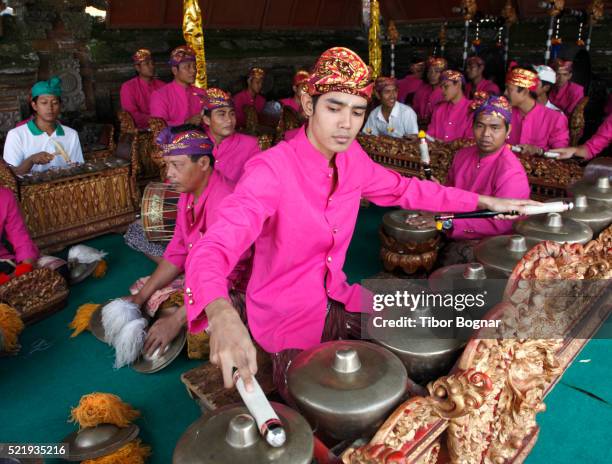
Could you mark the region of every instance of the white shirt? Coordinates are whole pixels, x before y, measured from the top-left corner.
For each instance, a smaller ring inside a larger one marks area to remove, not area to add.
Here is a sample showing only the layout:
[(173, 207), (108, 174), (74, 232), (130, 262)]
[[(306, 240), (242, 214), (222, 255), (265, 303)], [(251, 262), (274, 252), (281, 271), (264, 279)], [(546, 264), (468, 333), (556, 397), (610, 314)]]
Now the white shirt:
[(396, 102), (393, 107), (389, 117), (389, 121), (386, 121), (382, 113), (382, 106), (378, 106), (371, 112), (363, 129), (363, 133), (370, 135), (386, 135), (399, 138), (407, 135), (418, 134), (418, 127), (417, 116), (414, 110), (409, 106), (402, 103)]
[(549, 100), (547, 100), (545, 107), (556, 111), (560, 111), (562, 110), (555, 105)]
[(10, 130), (5, 141), (3, 157), (6, 163), (14, 167), (18, 167), (26, 159), (32, 155), (41, 152), (47, 152), (53, 154), (58, 154), (50, 163), (42, 165), (34, 165), (31, 172), (41, 172), (53, 168), (64, 168), (68, 166), (63, 157), (59, 155), (59, 150), (56, 143), (60, 145), (68, 155), (72, 163), (83, 163), (84, 160), (78, 134), (74, 129), (62, 125), (58, 123), (55, 132), (50, 136), (37, 127), (33, 119), (25, 124)]

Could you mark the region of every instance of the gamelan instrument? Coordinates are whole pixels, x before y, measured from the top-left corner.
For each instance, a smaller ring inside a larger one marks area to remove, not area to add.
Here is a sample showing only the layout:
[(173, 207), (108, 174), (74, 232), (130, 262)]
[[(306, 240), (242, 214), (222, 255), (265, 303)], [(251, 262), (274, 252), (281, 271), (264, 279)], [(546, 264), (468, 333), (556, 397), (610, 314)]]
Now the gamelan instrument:
[(150, 183), (145, 187), (142, 199), (141, 214), (144, 233), (148, 241), (168, 242), (172, 239), (176, 223), (178, 201), (180, 196), (179, 192), (175, 190), (171, 184), (159, 183)]

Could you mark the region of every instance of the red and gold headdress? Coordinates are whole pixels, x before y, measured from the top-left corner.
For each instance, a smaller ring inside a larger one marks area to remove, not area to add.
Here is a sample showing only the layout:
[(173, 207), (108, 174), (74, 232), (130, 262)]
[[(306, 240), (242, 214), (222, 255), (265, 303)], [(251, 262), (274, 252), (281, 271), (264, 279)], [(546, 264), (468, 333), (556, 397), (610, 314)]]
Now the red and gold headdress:
[(427, 61), (427, 65), (428, 67), (436, 69), (440, 71), (444, 71), (447, 68), (448, 64), (446, 59), (441, 57), (435, 57), (431, 56)]
[(310, 77), (310, 73), (304, 70), (300, 70), (295, 73), (292, 83), (293, 86), (297, 86), (307, 81)]
[(492, 115), (504, 120), (508, 125), (511, 121), (512, 115), (512, 108), (508, 100), (503, 96), (490, 96), (485, 92), (476, 92), (475, 97), (470, 107), (474, 112), (474, 120), (480, 114)]
[(479, 56), (474, 55), (469, 57), (466, 62), (466, 66), (469, 66), (473, 64), (480, 66), (484, 66), (485, 64), (484, 60)]
[(552, 68), (556, 71), (563, 70), (571, 73), (573, 69), (573, 62), (569, 60), (565, 60), (558, 58), (552, 63)]
[(375, 81), (375, 87), (376, 91), (380, 94), (386, 87), (390, 86), (398, 88), (397, 87), (397, 81), (395, 78), (389, 77), (379, 76)]
[(249, 71), (248, 78), (264, 78), (265, 76), (265, 72), (262, 68), (256, 67), (252, 67)]
[(456, 82), (454, 83), (460, 82), (463, 84), (465, 83), (465, 79), (462, 73), (458, 71), (452, 70), (446, 70), (444, 71), (443, 71), (440, 78), (440, 82), (450, 81), (451, 82)]
[(536, 72), (527, 69), (516, 67), (508, 72), (506, 76), (506, 84), (511, 84), (523, 88), (534, 91), (537, 89), (539, 79)]
[(152, 57), (151, 51), (145, 48), (141, 48), (136, 51), (132, 56), (132, 61), (133, 59), (134, 64), (139, 64), (148, 59), (151, 59)]
[(194, 50), (190, 47), (186, 45), (181, 46), (177, 47), (171, 52), (169, 64), (172, 66), (177, 66), (181, 63), (186, 62), (196, 62), (196, 55)]
[(229, 107), (233, 108), (234, 104), (231, 95), (221, 89), (212, 87), (206, 90), (202, 98), (203, 105), (206, 110), (211, 111), (218, 108), (225, 107)]
[(360, 57), (356, 53), (349, 49), (341, 47), (334, 47), (324, 52), (319, 58), (315, 66), (313, 73), (307, 83), (307, 90), (310, 95), (318, 95), (330, 92), (340, 92), (359, 96), (370, 100), (373, 87), (370, 70)]

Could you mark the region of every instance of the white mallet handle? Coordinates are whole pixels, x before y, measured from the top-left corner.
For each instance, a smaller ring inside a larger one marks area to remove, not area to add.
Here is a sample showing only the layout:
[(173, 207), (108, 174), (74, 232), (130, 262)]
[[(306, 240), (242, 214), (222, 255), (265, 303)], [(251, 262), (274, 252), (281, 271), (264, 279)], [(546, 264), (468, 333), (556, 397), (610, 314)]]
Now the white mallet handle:
[(561, 213), (572, 209), (574, 205), (570, 202), (568, 203), (561, 201), (546, 203), (542, 205), (528, 205), (524, 207), (525, 211), (524, 214), (529, 215), (534, 215), (548, 213)]
[(280, 447), (286, 442), (286, 435), (282, 423), (263, 392), (258, 382), (254, 376), (252, 378), (253, 392), (247, 392), (244, 383), (237, 370), (234, 373), (234, 382), (241, 397), (249, 411), (255, 420), (261, 434), (270, 445), (274, 447)]

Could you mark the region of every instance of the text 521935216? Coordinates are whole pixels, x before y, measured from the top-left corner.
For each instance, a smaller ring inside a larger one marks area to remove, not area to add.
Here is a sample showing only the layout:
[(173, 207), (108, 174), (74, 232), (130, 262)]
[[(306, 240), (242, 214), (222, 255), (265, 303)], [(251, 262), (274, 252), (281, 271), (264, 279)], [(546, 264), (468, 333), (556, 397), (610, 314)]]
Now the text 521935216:
[(26, 458), (59, 457), (66, 457), (69, 453), (68, 445), (65, 443), (0, 443), (0, 458)]

